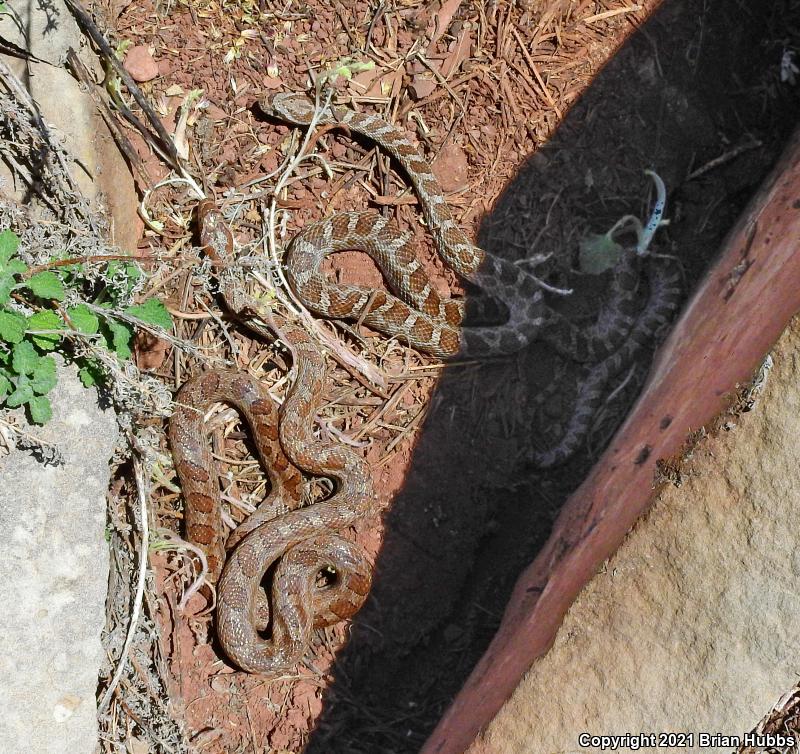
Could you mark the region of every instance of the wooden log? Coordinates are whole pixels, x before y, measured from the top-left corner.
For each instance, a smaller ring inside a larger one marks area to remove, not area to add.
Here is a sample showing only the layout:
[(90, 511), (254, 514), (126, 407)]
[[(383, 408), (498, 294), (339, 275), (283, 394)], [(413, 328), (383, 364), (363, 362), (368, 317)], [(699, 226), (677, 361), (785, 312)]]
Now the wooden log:
[(800, 306), (800, 132), (796, 131), (777, 164), (723, 243), (719, 257), (691, 298), (674, 329), (658, 353), (646, 387), (629, 416), (591, 473), (566, 503), (543, 550), (519, 578), (495, 638), (423, 748), (421, 754), (462, 754), (500, 709), (530, 666), (549, 649), (566, 612), (580, 591), (621, 544), (627, 532), (651, 505), (657, 460), (678, 457), (690, 432), (713, 421), (727, 406), (732, 392), (751, 377)]

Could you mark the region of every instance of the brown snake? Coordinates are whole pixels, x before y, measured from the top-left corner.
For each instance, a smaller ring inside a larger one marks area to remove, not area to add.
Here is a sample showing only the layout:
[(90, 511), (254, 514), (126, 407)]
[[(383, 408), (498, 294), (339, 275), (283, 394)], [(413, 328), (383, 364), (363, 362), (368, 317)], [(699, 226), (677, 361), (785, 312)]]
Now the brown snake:
[[(362, 550), (335, 533), (376, 512), (372, 483), (365, 462), (349, 448), (314, 438), (313, 426), (325, 379), (324, 357), (303, 329), (275, 313), (266, 314), (244, 293), (229, 270), (233, 248), (232, 235), (211, 202), (203, 201), (198, 210), (203, 247), (222, 267), (219, 286), (227, 307), (257, 333), (274, 332), (291, 348), (295, 377), (280, 412), (259, 382), (242, 373), (208, 372), (188, 382), (177, 395), (178, 406), (170, 423), (169, 437), (186, 504), (187, 537), (207, 551), (211, 578), (219, 577), (217, 632), (225, 652), (243, 670), (276, 675), (296, 665), (309, 645), (312, 628), (327, 625), (354, 614), (364, 601), (371, 583), (371, 568)], [(544, 302), (541, 281), (512, 262), (494, 256), (473, 245), (455, 223), (426, 160), (399, 129), (373, 116), (327, 107), (318, 123), (340, 124), (377, 142), (399, 161), (412, 182), (442, 259), (458, 274), (501, 303), (508, 311), (508, 321), (494, 327), (466, 327), (464, 300), (440, 298), (418, 261), (408, 235), (375, 212), (347, 212), (306, 227), (292, 242), (286, 264), (286, 275), (296, 295), (309, 309), (324, 316), (356, 319), (385, 334), (403, 337), (413, 347), (439, 357), (500, 355), (516, 352), (536, 338), (544, 338), (565, 355), (584, 362), (608, 357), (625, 337), (634, 320), (626, 304), (632, 299), (630, 275), (619, 274), (612, 284), (612, 304), (595, 325), (582, 330), (555, 315)], [(271, 494), (251, 517), (230, 536), (225, 560), (217, 476), (203, 431), (203, 415), (216, 400), (232, 404), (245, 416), (271, 483)], [(348, 248), (370, 253), (397, 295), (356, 286), (329, 284), (321, 270), (326, 255)], [(315, 107), (305, 96), (279, 95), (261, 105), (264, 111), (294, 124), (309, 124)], [(334, 479), (336, 489), (331, 498), (299, 508), (301, 471)], [(265, 573), (277, 561), (271, 592), (271, 637), (268, 641), (258, 634), (270, 624), (270, 613), (259, 584)], [(321, 588), (317, 583), (321, 570), (336, 574), (333, 583)]]
[[(266, 324), (292, 350), (295, 378), (280, 411), (258, 381), (246, 374), (209, 371), (186, 383), (177, 396), (178, 406), (169, 424), (169, 439), (185, 498), (188, 539), (206, 548), (212, 579), (222, 573), (218, 585), (217, 633), (227, 655), (243, 670), (274, 675), (287, 671), (299, 661), (310, 643), (312, 629), (338, 622), (358, 611), (371, 585), (371, 567), (362, 549), (335, 534), (376, 511), (371, 477), (364, 461), (347, 446), (316, 439), (313, 430), (316, 408), (321, 397), (326, 373), (323, 355), (304, 330), (272, 312)], [(224, 563), (218, 483), (209, 449), (203, 434), (203, 413), (216, 401), (228, 402), (238, 408), (249, 423), (259, 455), (271, 478), (271, 493), (249, 520), (232, 535), (229, 545), (236, 545)], [(203, 201), (198, 209), (202, 243), (216, 262), (232, 263), (232, 236), (211, 202)], [(237, 285), (234, 276), (224, 269), (220, 274), (220, 289), (227, 306), (260, 335), (266, 329), (253, 320), (264, 313)], [(330, 498), (300, 509), (300, 470), (334, 480), (335, 492)], [(278, 560), (272, 587), (271, 641), (258, 634), (270, 622), (265, 600), (261, 599), (260, 583), (267, 569)], [(322, 588), (316, 584), (322, 570), (335, 574), (333, 583)]]
[[(594, 325), (580, 328), (553, 312), (544, 301), (541, 281), (516, 263), (489, 253), (473, 244), (456, 223), (428, 161), (402, 130), (376, 116), (330, 106), (321, 109), (315, 122), (326, 126), (341, 126), (380, 145), (399, 162), (413, 186), (438, 253), (448, 267), (509, 310), (507, 322), (486, 327), (466, 326), (464, 299), (440, 298), (420, 264), (409, 233), (402, 233), (394, 223), (375, 212), (345, 212), (305, 227), (292, 241), (286, 263), (286, 276), (293, 290), (306, 307), (324, 317), (355, 319), (386, 335), (403, 337), (412, 347), (443, 358), (499, 356), (517, 352), (536, 339), (543, 339), (564, 355), (576, 361), (598, 361), (612, 353), (621, 344), (634, 321), (625, 304), (631, 297), (627, 281), (613, 280), (609, 305)], [(364, 287), (329, 283), (321, 268), (327, 255), (346, 249), (359, 249), (372, 257), (397, 295)], [(279, 94), (258, 104), (263, 112), (288, 123), (309, 126), (316, 110), (313, 102), (303, 94)]]

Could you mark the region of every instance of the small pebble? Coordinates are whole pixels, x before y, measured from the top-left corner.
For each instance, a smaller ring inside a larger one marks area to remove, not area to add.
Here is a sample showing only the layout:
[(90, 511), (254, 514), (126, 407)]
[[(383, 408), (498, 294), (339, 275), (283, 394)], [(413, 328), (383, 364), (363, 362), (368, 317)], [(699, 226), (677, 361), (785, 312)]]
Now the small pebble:
[(138, 45), (129, 49), (125, 57), (124, 67), (136, 82), (141, 83), (149, 81), (155, 78), (159, 75), (159, 67), (146, 46)]

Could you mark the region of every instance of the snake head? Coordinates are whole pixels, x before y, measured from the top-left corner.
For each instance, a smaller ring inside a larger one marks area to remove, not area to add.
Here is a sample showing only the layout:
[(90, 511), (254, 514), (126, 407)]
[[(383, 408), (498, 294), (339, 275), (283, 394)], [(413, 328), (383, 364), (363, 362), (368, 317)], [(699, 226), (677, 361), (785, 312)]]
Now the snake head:
[(303, 93), (279, 93), (259, 101), (259, 108), (266, 114), (277, 118), (283, 121), (297, 125), (310, 125), (315, 109), (314, 102)]

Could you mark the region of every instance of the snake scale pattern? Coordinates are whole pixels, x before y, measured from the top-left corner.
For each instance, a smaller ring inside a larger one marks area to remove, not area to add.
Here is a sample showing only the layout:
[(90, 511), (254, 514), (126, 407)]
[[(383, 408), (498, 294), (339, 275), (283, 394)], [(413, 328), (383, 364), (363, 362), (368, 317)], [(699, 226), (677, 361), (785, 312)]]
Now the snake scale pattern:
[[(517, 264), (487, 252), (473, 244), (456, 223), (428, 161), (403, 131), (374, 115), (328, 106), (321, 109), (316, 122), (326, 126), (341, 126), (378, 144), (397, 160), (417, 193), (424, 218), (443, 263), (487, 296), (499, 301), (510, 313), (505, 323), (484, 327), (466, 325), (463, 299), (441, 299), (422, 268), (409, 234), (402, 234), (395, 224), (375, 212), (347, 212), (307, 226), (292, 240), (285, 269), (290, 285), (306, 307), (321, 316), (357, 320), (386, 335), (403, 337), (412, 347), (441, 358), (498, 356), (515, 353), (537, 338), (548, 342), (559, 352), (575, 361), (590, 362), (605, 358), (620, 346), (632, 323), (626, 302), (630, 297), (630, 284), (625, 275), (615, 277), (608, 305), (594, 326), (581, 329), (546, 306), (540, 281)], [(321, 270), (325, 257), (340, 250), (360, 249), (372, 257), (396, 295), (359, 286), (330, 283)], [(280, 94), (259, 103), (264, 113), (300, 127), (311, 124), (316, 106), (304, 94)]]
[[(317, 439), (313, 427), (325, 384), (324, 356), (304, 330), (272, 310), (267, 313), (247, 296), (233, 270), (233, 237), (213, 203), (204, 199), (198, 209), (201, 245), (219, 265), (219, 288), (226, 307), (258, 335), (278, 336), (291, 350), (294, 378), (280, 410), (257, 380), (240, 372), (209, 371), (187, 382), (177, 396), (178, 406), (169, 425), (169, 438), (186, 505), (187, 537), (207, 551), (210, 579), (218, 579), (217, 633), (225, 653), (243, 670), (275, 676), (288, 671), (300, 661), (310, 642), (312, 630), (354, 615), (363, 603), (371, 585), (371, 566), (364, 551), (338, 533), (377, 511), (367, 464), (349, 447)], [(290, 286), (305, 306), (321, 316), (357, 320), (386, 335), (403, 337), (412, 347), (441, 358), (494, 356), (514, 353), (535, 339), (545, 339), (560, 353), (577, 362), (601, 362), (596, 372), (612, 376), (615, 365), (663, 319), (664, 309), (647, 305), (652, 317), (633, 312), (639, 273), (627, 257), (615, 269), (606, 305), (593, 325), (581, 329), (546, 306), (540, 281), (517, 264), (489, 254), (470, 242), (454, 221), (429, 164), (403, 132), (375, 116), (327, 106), (316, 121), (324, 125), (340, 125), (377, 143), (398, 160), (416, 191), (428, 227), (444, 263), (504, 308), (508, 319), (495, 326), (470, 325), (462, 299), (439, 297), (419, 262), (409, 234), (402, 234), (394, 223), (374, 212), (346, 212), (308, 226), (291, 241), (284, 267)], [(204, 432), (204, 413), (217, 401), (230, 403), (245, 417), (271, 484), (270, 494), (252, 516), (229, 536), (226, 550), (222, 528), (218, 478)], [(326, 256), (338, 250), (363, 250), (376, 261), (393, 293), (328, 282), (321, 269)], [(315, 105), (302, 94), (281, 94), (259, 104), (265, 113), (299, 126), (311, 124)], [(329, 498), (302, 507), (301, 490), (303, 473), (331, 478), (335, 490)], [(598, 387), (588, 390), (562, 445), (576, 435)], [(260, 586), (264, 575), (274, 565), (270, 600)], [(651, 280), (651, 299), (660, 297), (659, 276)], [(320, 572), (334, 577), (321, 585)], [(269, 640), (260, 635), (269, 627)]]
[[(626, 366), (631, 364), (641, 351), (656, 340), (673, 318), (681, 300), (683, 289), (681, 272), (675, 261), (668, 257), (650, 257), (648, 275), (649, 292), (647, 302), (620, 347), (604, 360), (593, 366), (585, 382), (580, 386), (576, 403), (561, 440), (551, 448), (533, 453), (530, 459), (531, 466), (542, 469), (552, 468), (565, 462), (573, 455), (584, 441), (590, 430), (598, 409), (604, 398), (608, 382)], [(624, 254), (633, 261), (637, 253), (629, 248)]]
[[(169, 438), (186, 504), (187, 536), (206, 550), (211, 578), (218, 577), (217, 632), (225, 653), (243, 670), (271, 675), (285, 673), (300, 661), (309, 644), (312, 630), (342, 620), (358, 611), (371, 586), (371, 565), (361, 548), (336, 534), (376, 511), (371, 476), (364, 461), (349, 447), (315, 438), (313, 426), (326, 378), (325, 358), (306, 332), (274, 312), (265, 325), (291, 349), (295, 378), (280, 410), (255, 378), (235, 372), (208, 371), (183, 385), (177, 396), (178, 406), (170, 422)], [(216, 401), (224, 401), (239, 409), (251, 427), (258, 454), (270, 476), (271, 492), (253, 516), (228, 539), (233, 548), (225, 561), (217, 475), (202, 428), (204, 412)], [(240, 288), (230, 267), (233, 260), (233, 238), (212, 202), (203, 201), (198, 209), (202, 245), (213, 259), (221, 264), (220, 290), (227, 307), (260, 335), (266, 330), (256, 323), (261, 311)], [(331, 498), (300, 508), (300, 470), (334, 480), (335, 490)], [(271, 641), (258, 635), (270, 624), (269, 603), (259, 588), (265, 573), (278, 560), (272, 584)], [(336, 576), (331, 584), (318, 585), (318, 577), (323, 570)]]

